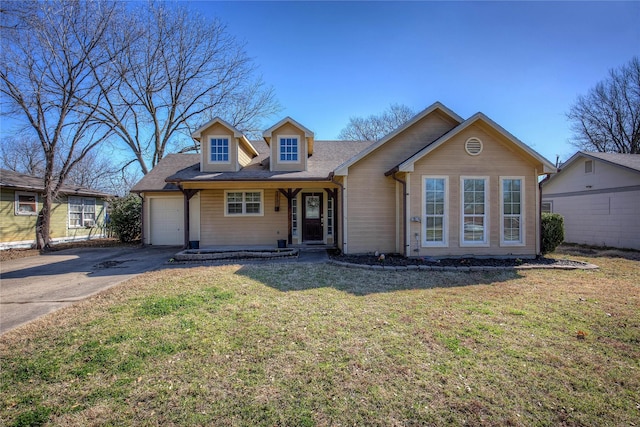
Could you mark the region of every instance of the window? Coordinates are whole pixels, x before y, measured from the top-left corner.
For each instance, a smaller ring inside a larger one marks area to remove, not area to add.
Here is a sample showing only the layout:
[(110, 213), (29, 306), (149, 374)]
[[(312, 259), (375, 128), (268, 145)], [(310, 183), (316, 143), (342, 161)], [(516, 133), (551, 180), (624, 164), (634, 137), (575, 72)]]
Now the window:
[(292, 236), (297, 236), (298, 234), (298, 200), (297, 195), (292, 201)]
[(37, 202), (37, 193), (17, 192), (15, 194), (15, 215), (36, 215), (38, 211)]
[(585, 173), (588, 174), (593, 173), (593, 162), (592, 160), (588, 160), (584, 162)]
[(226, 198), (226, 205), (225, 216), (263, 216), (262, 203), (262, 191), (235, 192), (231, 191), (225, 192)]
[(298, 162), (298, 150), (299, 152), (298, 143), (298, 137), (280, 137), (279, 142), (279, 160), (282, 162)]
[(542, 201), (541, 206), (541, 212), (544, 213), (553, 213), (553, 201)]
[(69, 213), (69, 228), (86, 227), (94, 227), (96, 220), (96, 198), (69, 197), (68, 203)]
[(36, 215), (38, 211), (37, 204), (37, 193), (15, 192), (15, 215)]
[(516, 178), (502, 178), (501, 183), (502, 207), (502, 219), (501, 240), (502, 244), (516, 244), (520, 245), (524, 243), (523, 222), (523, 217), (524, 213), (523, 206), (524, 202), (523, 197), (523, 190), (524, 177), (518, 177)]
[(423, 218), (422, 224), (423, 246), (447, 246), (447, 213), (448, 209), (447, 205), (448, 177), (425, 177), (423, 180)]
[(488, 205), (487, 201), (488, 179), (483, 177), (479, 178), (461, 178), (462, 188), (462, 222), (461, 245), (488, 245), (488, 236), (487, 232), (488, 228), (487, 217)]
[(212, 137), (210, 140), (210, 162), (223, 163), (221, 162), (228, 163), (229, 161), (229, 139), (226, 137)]
[(333, 197), (328, 197), (327, 202), (327, 235), (329, 236), (333, 236), (333, 229), (334, 225), (333, 216), (333, 209), (334, 201)]

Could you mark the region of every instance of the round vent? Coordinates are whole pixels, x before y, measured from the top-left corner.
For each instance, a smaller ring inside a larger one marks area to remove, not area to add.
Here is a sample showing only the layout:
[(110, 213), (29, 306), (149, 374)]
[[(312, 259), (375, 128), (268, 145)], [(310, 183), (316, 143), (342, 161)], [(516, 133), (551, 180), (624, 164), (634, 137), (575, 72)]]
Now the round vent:
[(467, 140), (465, 144), (465, 149), (468, 154), (474, 156), (478, 155), (482, 152), (483, 146), (482, 142), (479, 138), (472, 137)]

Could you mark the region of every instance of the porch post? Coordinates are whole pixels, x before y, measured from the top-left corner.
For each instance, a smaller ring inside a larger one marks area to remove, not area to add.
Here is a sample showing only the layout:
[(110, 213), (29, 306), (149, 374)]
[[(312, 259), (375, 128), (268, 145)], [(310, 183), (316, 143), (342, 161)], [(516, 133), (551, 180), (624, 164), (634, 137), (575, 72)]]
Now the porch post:
[(198, 190), (190, 189), (186, 189), (180, 188), (180, 189), (184, 196), (184, 241), (183, 248), (187, 249), (189, 245), (190, 225), (189, 219), (190, 215), (190, 209), (189, 202), (192, 197), (196, 194)]
[(286, 189), (279, 189), (277, 190), (287, 198), (288, 212), (288, 244), (292, 244), (292, 201), (301, 190), (300, 188), (294, 190), (290, 189), (284, 190)]

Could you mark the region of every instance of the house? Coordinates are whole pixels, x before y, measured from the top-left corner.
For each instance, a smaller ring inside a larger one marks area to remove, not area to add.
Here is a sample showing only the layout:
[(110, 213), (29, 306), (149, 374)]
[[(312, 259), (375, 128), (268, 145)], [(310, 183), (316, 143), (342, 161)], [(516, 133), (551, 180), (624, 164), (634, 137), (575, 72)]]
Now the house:
[(640, 250), (640, 223), (639, 219), (640, 205), (640, 155), (634, 154), (600, 153), (579, 151), (564, 163), (557, 174), (542, 182), (542, 211), (558, 213), (564, 217), (565, 231), (565, 241), (572, 243), (635, 249)]
[[(35, 244), (36, 223), (37, 215), (41, 208), (43, 187), (43, 178), (27, 175), (4, 169), (0, 169), (0, 249), (29, 247)], [(51, 219), (50, 235), (53, 242), (81, 240), (103, 237), (105, 233), (104, 224), (109, 194), (87, 188), (70, 185), (63, 185), (59, 194), (58, 199), (54, 201)]]
[(143, 197), (143, 239), (146, 244), (181, 244), (198, 240), (200, 246), (257, 245), (275, 245), (278, 239), (294, 245), (322, 244), (338, 247), (345, 253), (368, 253), (376, 251), (414, 256), (505, 256), (532, 257), (540, 253), (540, 220), (538, 176), (556, 172), (552, 164), (483, 114), (478, 113), (465, 120), (437, 101), (395, 131), (378, 141), (315, 141), (313, 132), (288, 116), (263, 132), (263, 141), (252, 141), (218, 117), (191, 134), (202, 146), (201, 154), (173, 154), (164, 158), (132, 189)]

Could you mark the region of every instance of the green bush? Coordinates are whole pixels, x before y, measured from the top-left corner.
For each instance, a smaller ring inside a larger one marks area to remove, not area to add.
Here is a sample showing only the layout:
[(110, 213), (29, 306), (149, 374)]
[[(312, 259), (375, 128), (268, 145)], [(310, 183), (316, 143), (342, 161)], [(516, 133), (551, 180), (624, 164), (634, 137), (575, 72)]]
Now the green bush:
[(564, 240), (564, 220), (561, 215), (553, 213), (542, 213), (542, 243), (541, 250), (543, 254), (552, 253)]
[(139, 239), (141, 235), (141, 224), (142, 204), (141, 199), (136, 195), (130, 194), (125, 197), (116, 199), (112, 202), (109, 222), (109, 226), (122, 243), (132, 242)]

